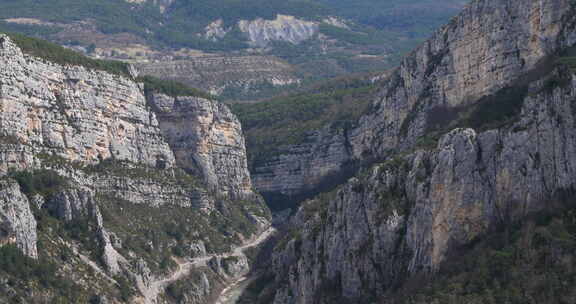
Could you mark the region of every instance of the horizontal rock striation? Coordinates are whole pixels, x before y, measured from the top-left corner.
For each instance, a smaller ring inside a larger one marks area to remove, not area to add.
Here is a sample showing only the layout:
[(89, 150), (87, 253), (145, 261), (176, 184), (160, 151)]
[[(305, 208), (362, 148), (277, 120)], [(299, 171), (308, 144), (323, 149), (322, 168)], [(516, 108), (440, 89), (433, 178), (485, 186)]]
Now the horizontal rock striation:
[(3, 140), (9, 143), (17, 143), (20, 148), (15, 150), (3, 150), (1, 154), (3, 170), (12, 167), (22, 169), (33, 163), (29, 161), (41, 153), (55, 154), (71, 161), (86, 163), (95, 163), (102, 159), (112, 158), (155, 166), (160, 161), (169, 167), (174, 165), (174, 155), (160, 133), (155, 115), (147, 109), (145, 98), (139, 86), (131, 80), (99, 71), (90, 71), (82, 67), (74, 66), (62, 66), (24, 55), (19, 48), (3, 35), (0, 39), (0, 58), (3, 68), (0, 77), (0, 123)]
[(170, 97), (159, 93), (149, 97), (152, 107), (156, 110), (160, 123), (160, 128), (174, 152), (178, 166), (204, 177), (210, 189), (217, 191), (219, 195), (241, 198), (253, 195), (250, 177), (247, 167), (245, 144), (240, 123), (237, 119), (224, 104), (205, 99), (193, 97)]
[[(328, 166), (335, 167), (354, 161), (366, 162), (375, 159), (384, 159), (399, 150), (407, 150), (413, 147), (424, 135), (438, 124), (450, 120), (453, 113), (473, 104), (484, 97), (494, 94), (503, 88), (522, 85), (537, 79), (550, 70), (551, 62), (546, 60), (576, 43), (574, 4), (566, 0), (550, 0), (533, 2), (481, 0), (472, 2), (462, 12), (434, 34), (430, 39), (404, 59), (400, 66), (388, 77), (380, 91), (376, 95), (372, 106), (355, 127), (349, 130), (346, 139), (338, 133), (326, 132), (313, 143), (305, 144), (316, 148), (303, 150), (299, 153), (292, 153), (300, 147), (287, 148), (284, 155), (264, 159), (253, 169), (253, 180), (258, 181), (255, 188), (261, 191), (272, 189), (277, 193), (287, 195), (319, 186), (318, 172), (334, 173), (322, 170), (328, 165), (315, 160), (316, 151), (326, 151), (337, 145), (349, 145), (348, 149), (331, 156), (335, 163)], [(269, 172), (278, 172), (285, 167), (291, 167), (289, 162), (296, 154), (303, 169), (291, 178), (301, 180), (309, 187), (301, 190), (297, 187), (285, 189), (279, 179), (274, 179)]]
[(282, 60), (269, 56), (207, 56), (184, 60), (166, 61), (137, 64), (137, 68), (141, 74), (154, 76), (159, 78), (176, 80), (195, 88), (203, 89), (213, 94), (232, 99), (250, 99), (262, 94), (263, 90), (299, 84), (301, 80), (295, 73), (294, 68)]
[[(353, 158), (379, 160), (378, 164), (364, 170), (335, 191), (304, 203), (289, 226), (295, 227), (277, 247), (273, 260), (277, 289), (274, 303), (330, 303), (337, 300), (344, 303), (367, 303), (381, 299), (414, 275), (435, 273), (449, 256), (501, 226), (508, 225), (533, 213), (548, 208), (558, 208), (561, 197), (572, 196), (576, 188), (576, 129), (576, 78), (572, 69), (557, 64), (555, 59), (576, 43), (576, 24), (573, 2), (563, 0), (527, 1), (476, 0), (421, 47), (407, 57), (381, 90), (370, 111), (360, 119), (358, 127), (350, 131), (349, 138)], [(422, 139), (441, 134), (434, 148), (422, 148)], [(475, 128), (453, 128), (470, 125)], [(510, 110), (509, 115), (497, 116)]]
[[(546, 208), (556, 208), (555, 198), (573, 192), (576, 187), (576, 138), (575, 125), (576, 77), (570, 73), (568, 86), (538, 93), (525, 99), (521, 119), (517, 122), (504, 128), (478, 133), (472, 129), (456, 129), (443, 136), (435, 149), (418, 151), (375, 166), (360, 177), (352, 179), (333, 193), (305, 203), (294, 220), (298, 233), (274, 254), (274, 268), (280, 288), (276, 295), (275, 303), (329, 303), (331, 296), (342, 296), (352, 303), (362, 303), (382, 296), (415, 273), (436, 271), (451, 253), (499, 227)], [(537, 92), (544, 89), (545, 81), (539, 81), (531, 88)]]
[(351, 162), (352, 154), (347, 137), (348, 130), (342, 129), (336, 131), (328, 127), (312, 132), (302, 144), (289, 146), (273, 157), (262, 157), (264, 160), (256, 159), (252, 165), (252, 180), (256, 189), (266, 196), (281, 198), (286, 201), (311, 193), (321, 188), (329, 188), (345, 181), (355, 170), (355, 164)]
[[(8, 36), (0, 35), (0, 132), (0, 204), (0, 246), (15, 244), (27, 256), (37, 258), (57, 272), (54, 277), (75, 288), (76, 299), (47, 283), (40, 284), (33, 296), (21, 293), (38, 279), (32, 276), (25, 283), (2, 271), (0, 289), (11, 291), (0, 293), (0, 302), (22, 302), (53, 301), (83, 302), (96, 293), (99, 300), (152, 303), (168, 303), (161, 295), (167, 286), (159, 283), (149, 292), (151, 282), (159, 282), (173, 270), (172, 256), (183, 260), (230, 250), (263, 231), (270, 225), (270, 214), (263, 201), (252, 189), (241, 127), (237, 119), (226, 106), (215, 101), (191, 97), (170, 97), (158, 93), (145, 96), (143, 85), (131, 79), (79, 66), (64, 66), (25, 54)], [(216, 293), (222, 284), (222, 279), (213, 274), (208, 285), (198, 285), (199, 292), (205, 295)], [(5, 282), (13, 279), (20, 285), (7, 286)], [(239, 269), (229, 268), (231, 274)]]

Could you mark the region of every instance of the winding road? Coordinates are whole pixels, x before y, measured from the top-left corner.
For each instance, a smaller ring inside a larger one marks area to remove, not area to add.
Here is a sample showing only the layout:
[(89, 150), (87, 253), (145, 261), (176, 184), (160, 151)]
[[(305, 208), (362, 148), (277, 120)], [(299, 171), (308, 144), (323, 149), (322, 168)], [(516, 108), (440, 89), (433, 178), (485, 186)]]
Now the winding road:
[[(158, 296), (163, 291), (172, 283), (180, 279), (189, 274), (193, 268), (207, 266), (209, 260), (215, 257), (222, 257), (241, 256), (246, 249), (260, 245), (276, 232), (276, 228), (270, 227), (269, 228), (256, 237), (250, 240), (242, 245), (235, 248), (231, 252), (223, 254), (213, 254), (200, 257), (194, 258), (185, 262), (175, 259), (175, 260), (178, 265), (178, 269), (168, 277), (160, 279), (153, 279), (149, 284), (145, 284), (142, 280), (138, 280), (137, 285), (143, 296), (137, 303), (150, 304), (155, 304)], [(231, 296), (231, 291), (240, 283), (248, 278), (244, 276), (234, 281), (227, 287), (223, 289), (215, 303), (218, 304), (230, 303), (228, 301)]]

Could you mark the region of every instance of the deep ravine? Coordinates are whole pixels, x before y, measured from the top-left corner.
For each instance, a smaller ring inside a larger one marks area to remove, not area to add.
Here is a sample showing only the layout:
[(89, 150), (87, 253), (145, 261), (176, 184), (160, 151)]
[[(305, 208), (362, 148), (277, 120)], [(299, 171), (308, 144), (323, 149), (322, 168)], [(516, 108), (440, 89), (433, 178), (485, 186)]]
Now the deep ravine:
[[(176, 281), (186, 276), (197, 267), (206, 267), (211, 259), (218, 257), (220, 258), (237, 257), (243, 256), (246, 249), (259, 246), (270, 238), (276, 231), (275, 227), (270, 227), (256, 237), (249, 240), (240, 246), (235, 247), (231, 252), (222, 254), (212, 254), (191, 259), (174, 259), (177, 265), (177, 270), (167, 277), (152, 279), (149, 284), (145, 284), (140, 280), (138, 283), (138, 288), (144, 297), (136, 299), (136, 303), (149, 304), (155, 304), (159, 295), (164, 292), (167, 286)], [(220, 293), (214, 304), (232, 304), (235, 302), (230, 302), (230, 295), (234, 293), (239, 284), (248, 278), (248, 273), (237, 278), (234, 278), (228, 282), (226, 286)]]

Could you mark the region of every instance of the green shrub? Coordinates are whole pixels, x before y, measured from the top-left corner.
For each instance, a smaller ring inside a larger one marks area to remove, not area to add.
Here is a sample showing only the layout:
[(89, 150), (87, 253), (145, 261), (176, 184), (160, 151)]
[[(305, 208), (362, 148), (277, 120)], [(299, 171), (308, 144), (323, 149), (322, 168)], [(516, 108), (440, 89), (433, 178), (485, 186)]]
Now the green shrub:
[(166, 288), (166, 294), (170, 297), (178, 302), (183, 301), (185, 292), (184, 287), (180, 282), (175, 282), (171, 284)]
[(198, 89), (191, 88), (179, 82), (171, 80), (165, 80), (161, 79), (151, 76), (140, 76), (136, 80), (144, 83), (146, 92), (161, 93), (166, 95), (174, 97), (183, 96), (191, 96), (214, 100), (214, 96), (207, 93)]
[(132, 282), (131, 282), (123, 276), (119, 275), (115, 276), (115, 279), (118, 284), (118, 291), (119, 289), (121, 299), (125, 301), (129, 301), (131, 297), (135, 294), (135, 292), (132, 286), (133, 286)]
[(60, 176), (57, 172), (49, 170), (43, 170), (27, 171), (22, 171), (11, 173), (11, 177), (15, 179), (18, 182), (23, 193), (29, 196), (37, 194), (47, 196), (68, 186), (68, 180), (64, 177)]
[(462, 122), (462, 126), (480, 129), (497, 126), (512, 119), (520, 114), (523, 103), (527, 95), (528, 90), (527, 86), (518, 86), (514, 87), (507, 87), (500, 90), (494, 94), (482, 98), (473, 106), (472, 110), (466, 119)]
[(61, 277), (57, 275), (57, 268), (55, 264), (43, 258), (35, 260), (26, 256), (14, 245), (5, 245), (0, 247), (0, 274), (4, 274), (13, 279), (13, 284), (23, 284), (35, 281), (43, 288), (54, 290), (56, 294), (55, 298), (67, 299), (67, 303), (74, 302), (74, 299), (78, 298), (80, 289), (72, 282), (67, 278)]

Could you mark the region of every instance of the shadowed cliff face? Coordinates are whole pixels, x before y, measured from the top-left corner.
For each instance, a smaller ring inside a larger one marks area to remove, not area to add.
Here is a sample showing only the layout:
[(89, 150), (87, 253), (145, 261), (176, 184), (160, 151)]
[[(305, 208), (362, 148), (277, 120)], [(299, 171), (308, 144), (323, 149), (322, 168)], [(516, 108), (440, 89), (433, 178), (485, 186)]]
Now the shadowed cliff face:
[[(285, 152), (260, 161), (252, 172), (256, 190), (285, 195), (292, 195), (315, 188), (330, 176), (338, 173), (338, 169), (347, 163), (377, 159), (384, 159), (396, 151), (410, 149), (429, 131), (435, 128), (437, 122), (453, 119), (452, 115), (488, 96), (496, 95), (504, 88), (511, 86), (523, 86), (549, 72), (551, 63), (544, 60), (575, 43), (573, 6), (567, 0), (551, 0), (538, 2), (504, 1), (474, 1), (422, 45), (403, 60), (402, 64), (387, 79), (381, 90), (375, 96), (372, 106), (359, 120), (356, 126), (347, 130), (343, 137), (340, 130), (336, 132), (319, 132), (317, 136), (311, 136), (305, 144), (285, 148)], [(281, 170), (294, 166), (292, 159), (297, 159), (298, 170)], [(283, 184), (284, 179), (298, 182)]]
[[(381, 90), (370, 111), (360, 119), (359, 126), (350, 132), (351, 157), (385, 159), (365, 170), (334, 191), (303, 203), (290, 225), (294, 228), (276, 249), (273, 260), (277, 288), (274, 303), (365, 303), (381, 299), (416, 274), (437, 272), (451, 253), (467, 246), (503, 225), (508, 226), (530, 214), (555, 206), (547, 204), (558, 195), (575, 188), (576, 149), (575, 126), (576, 78), (572, 69), (558, 65), (558, 57), (576, 42), (574, 6), (570, 1), (555, 0), (535, 2), (476, 0), (421, 47), (407, 57)], [(310, 161), (307, 170), (316, 170)]]

